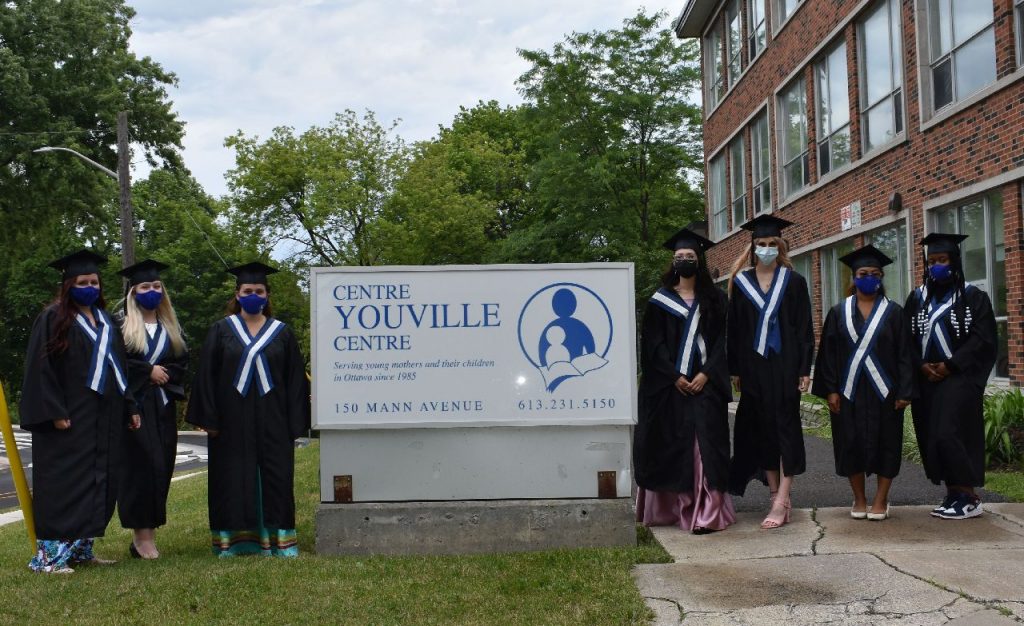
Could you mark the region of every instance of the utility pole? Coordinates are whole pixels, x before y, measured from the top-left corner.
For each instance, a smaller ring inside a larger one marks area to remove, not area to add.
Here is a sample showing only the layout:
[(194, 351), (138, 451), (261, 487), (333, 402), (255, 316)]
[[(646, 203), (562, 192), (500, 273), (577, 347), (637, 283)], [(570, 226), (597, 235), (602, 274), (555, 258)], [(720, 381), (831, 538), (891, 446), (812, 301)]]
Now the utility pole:
[(133, 212), (131, 204), (130, 191), (130, 159), (127, 112), (122, 111), (117, 114), (117, 131), (118, 165), (117, 176), (119, 187), (119, 194), (123, 268), (135, 264), (134, 227)]

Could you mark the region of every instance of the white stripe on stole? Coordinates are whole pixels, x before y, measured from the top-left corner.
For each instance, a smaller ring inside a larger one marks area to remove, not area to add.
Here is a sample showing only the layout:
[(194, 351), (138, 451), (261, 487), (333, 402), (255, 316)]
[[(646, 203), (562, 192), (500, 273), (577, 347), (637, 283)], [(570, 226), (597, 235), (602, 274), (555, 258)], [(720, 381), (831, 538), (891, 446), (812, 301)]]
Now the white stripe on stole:
[(107, 364), (114, 373), (116, 383), (119, 389), (123, 394), (127, 387), (126, 380), (110, 350), (111, 336), (110, 338), (111, 321), (101, 310), (93, 308), (94, 319), (102, 326), (102, 332), (98, 333), (80, 312), (76, 316), (76, 321), (93, 344), (94, 350), (90, 365), (91, 375), (88, 380), (88, 388), (102, 394)]
[[(703, 337), (699, 332), (700, 311), (699, 306), (695, 306), (691, 309), (659, 291), (652, 296), (652, 300), (673, 312), (687, 321), (687, 334), (684, 338), (680, 353), (680, 373), (687, 377), (691, 376), (692, 367), (690, 367), (694, 345), (698, 351), (701, 365), (706, 362), (707, 354), (706, 344)], [(691, 312), (694, 313), (691, 320)]]
[[(166, 349), (168, 340), (166, 332), (162, 324), (158, 322), (157, 329), (153, 338), (156, 342), (155, 346), (153, 347), (147, 360), (151, 366), (155, 366), (157, 362), (162, 356)], [(163, 387), (158, 385), (157, 388), (161, 401), (162, 406), (169, 404), (169, 399)]]
[(847, 331), (856, 348), (850, 361), (846, 376), (843, 392), (844, 397), (852, 401), (854, 390), (854, 386), (858, 371), (864, 366), (883, 399), (889, 395), (889, 389), (880, 368), (868, 351), (872, 346), (876, 334), (881, 325), (889, 306), (889, 300), (883, 296), (866, 322), (864, 335), (859, 337), (855, 327), (854, 320), (856, 301), (856, 296), (848, 296), (844, 308)]
[(932, 305), (926, 288), (922, 286), (919, 290), (921, 305), (929, 316), (921, 340), (922, 358), (927, 358), (927, 350), (932, 337), (934, 336), (940, 348), (947, 359), (952, 358), (952, 351), (949, 345), (950, 341), (941, 325), (940, 321), (949, 311), (956, 301), (955, 293), (951, 294), (945, 302), (932, 309)]
[(742, 290), (761, 312), (761, 317), (756, 339), (755, 351), (762, 356), (766, 356), (767, 351), (768, 329), (772, 319), (776, 314), (781, 303), (782, 292), (786, 283), (789, 269), (784, 266), (779, 266), (771, 288), (767, 303), (760, 293), (758, 288), (754, 286), (743, 272), (736, 274), (736, 280)]
[(277, 320), (271, 320), (268, 326), (262, 330), (259, 338), (254, 342), (241, 320), (236, 314), (228, 317), (234, 327), (236, 334), (246, 348), (236, 384), (236, 390), (243, 395), (254, 368), (260, 379), (261, 388), (264, 394), (270, 391), (270, 379), (262, 355), (262, 351), (276, 335), (279, 329), (283, 327), (283, 323)]

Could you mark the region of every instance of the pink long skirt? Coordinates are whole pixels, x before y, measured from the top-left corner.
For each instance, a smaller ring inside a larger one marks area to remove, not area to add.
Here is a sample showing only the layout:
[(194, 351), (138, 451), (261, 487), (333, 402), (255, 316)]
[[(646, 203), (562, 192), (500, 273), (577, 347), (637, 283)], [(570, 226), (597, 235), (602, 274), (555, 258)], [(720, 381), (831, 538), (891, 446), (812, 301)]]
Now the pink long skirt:
[(636, 511), (637, 520), (645, 526), (676, 525), (683, 530), (691, 531), (698, 528), (713, 530), (723, 530), (735, 522), (735, 512), (731, 496), (727, 493), (710, 489), (705, 478), (698, 444), (695, 436), (694, 445), (694, 489), (690, 492), (660, 492), (639, 488), (637, 496)]

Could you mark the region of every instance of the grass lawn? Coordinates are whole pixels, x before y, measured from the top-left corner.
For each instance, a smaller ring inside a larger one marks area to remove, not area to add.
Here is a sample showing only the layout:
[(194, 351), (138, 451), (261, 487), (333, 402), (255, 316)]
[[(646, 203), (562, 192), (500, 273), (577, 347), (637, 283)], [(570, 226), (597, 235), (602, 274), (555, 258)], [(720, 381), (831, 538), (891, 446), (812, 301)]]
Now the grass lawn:
[(33, 573), (26, 568), (30, 553), (22, 523), (0, 528), (0, 586), (5, 592), (0, 608), (0, 624), (53, 623), (100, 624), (210, 623), (269, 624), (327, 623), (376, 624), (408, 623), (425, 624), (618, 624), (644, 622), (651, 617), (629, 575), (633, 564), (672, 560), (645, 530), (640, 533), (641, 543), (637, 548), (561, 550), (538, 553), (445, 557), (324, 557), (313, 555), (313, 514), (318, 502), (318, 444), (297, 451), (296, 471), (298, 526), (301, 556), (292, 560), (251, 557), (220, 560), (211, 555), (208, 529), (205, 474), (172, 483), (167, 526), (157, 533), (162, 558), (152, 562), (128, 559), (129, 531), (120, 528), (116, 514), (104, 538), (97, 541), (96, 554), (120, 561), (109, 567), (79, 566), (73, 575), (55, 576)]

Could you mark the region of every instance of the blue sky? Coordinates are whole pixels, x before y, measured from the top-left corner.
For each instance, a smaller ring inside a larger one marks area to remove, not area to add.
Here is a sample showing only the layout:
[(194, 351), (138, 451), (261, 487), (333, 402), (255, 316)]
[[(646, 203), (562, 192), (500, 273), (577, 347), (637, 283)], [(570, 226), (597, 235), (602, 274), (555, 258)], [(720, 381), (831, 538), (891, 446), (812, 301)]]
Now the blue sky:
[(265, 138), (275, 126), (291, 126), (300, 131), (327, 123), (343, 109), (374, 110), (382, 124), (401, 119), (397, 132), (409, 142), (432, 137), (440, 124), (448, 124), (460, 105), (471, 106), (480, 100), (494, 99), (506, 105), (520, 102), (514, 82), (527, 66), (516, 54), (516, 48), (548, 49), (570, 32), (614, 28), (643, 5), (650, 11), (665, 9), (673, 18), (685, 4), (680, 0), (661, 5), (629, 0), (350, 0), (179, 0), (128, 0), (136, 10), (131, 47), (139, 56), (150, 56), (178, 76), (180, 83), (170, 94), (177, 112), (186, 123), (185, 163), (208, 192), (219, 197), (227, 192), (223, 174), (233, 166), (233, 152), (223, 147), (223, 139), (239, 130)]

